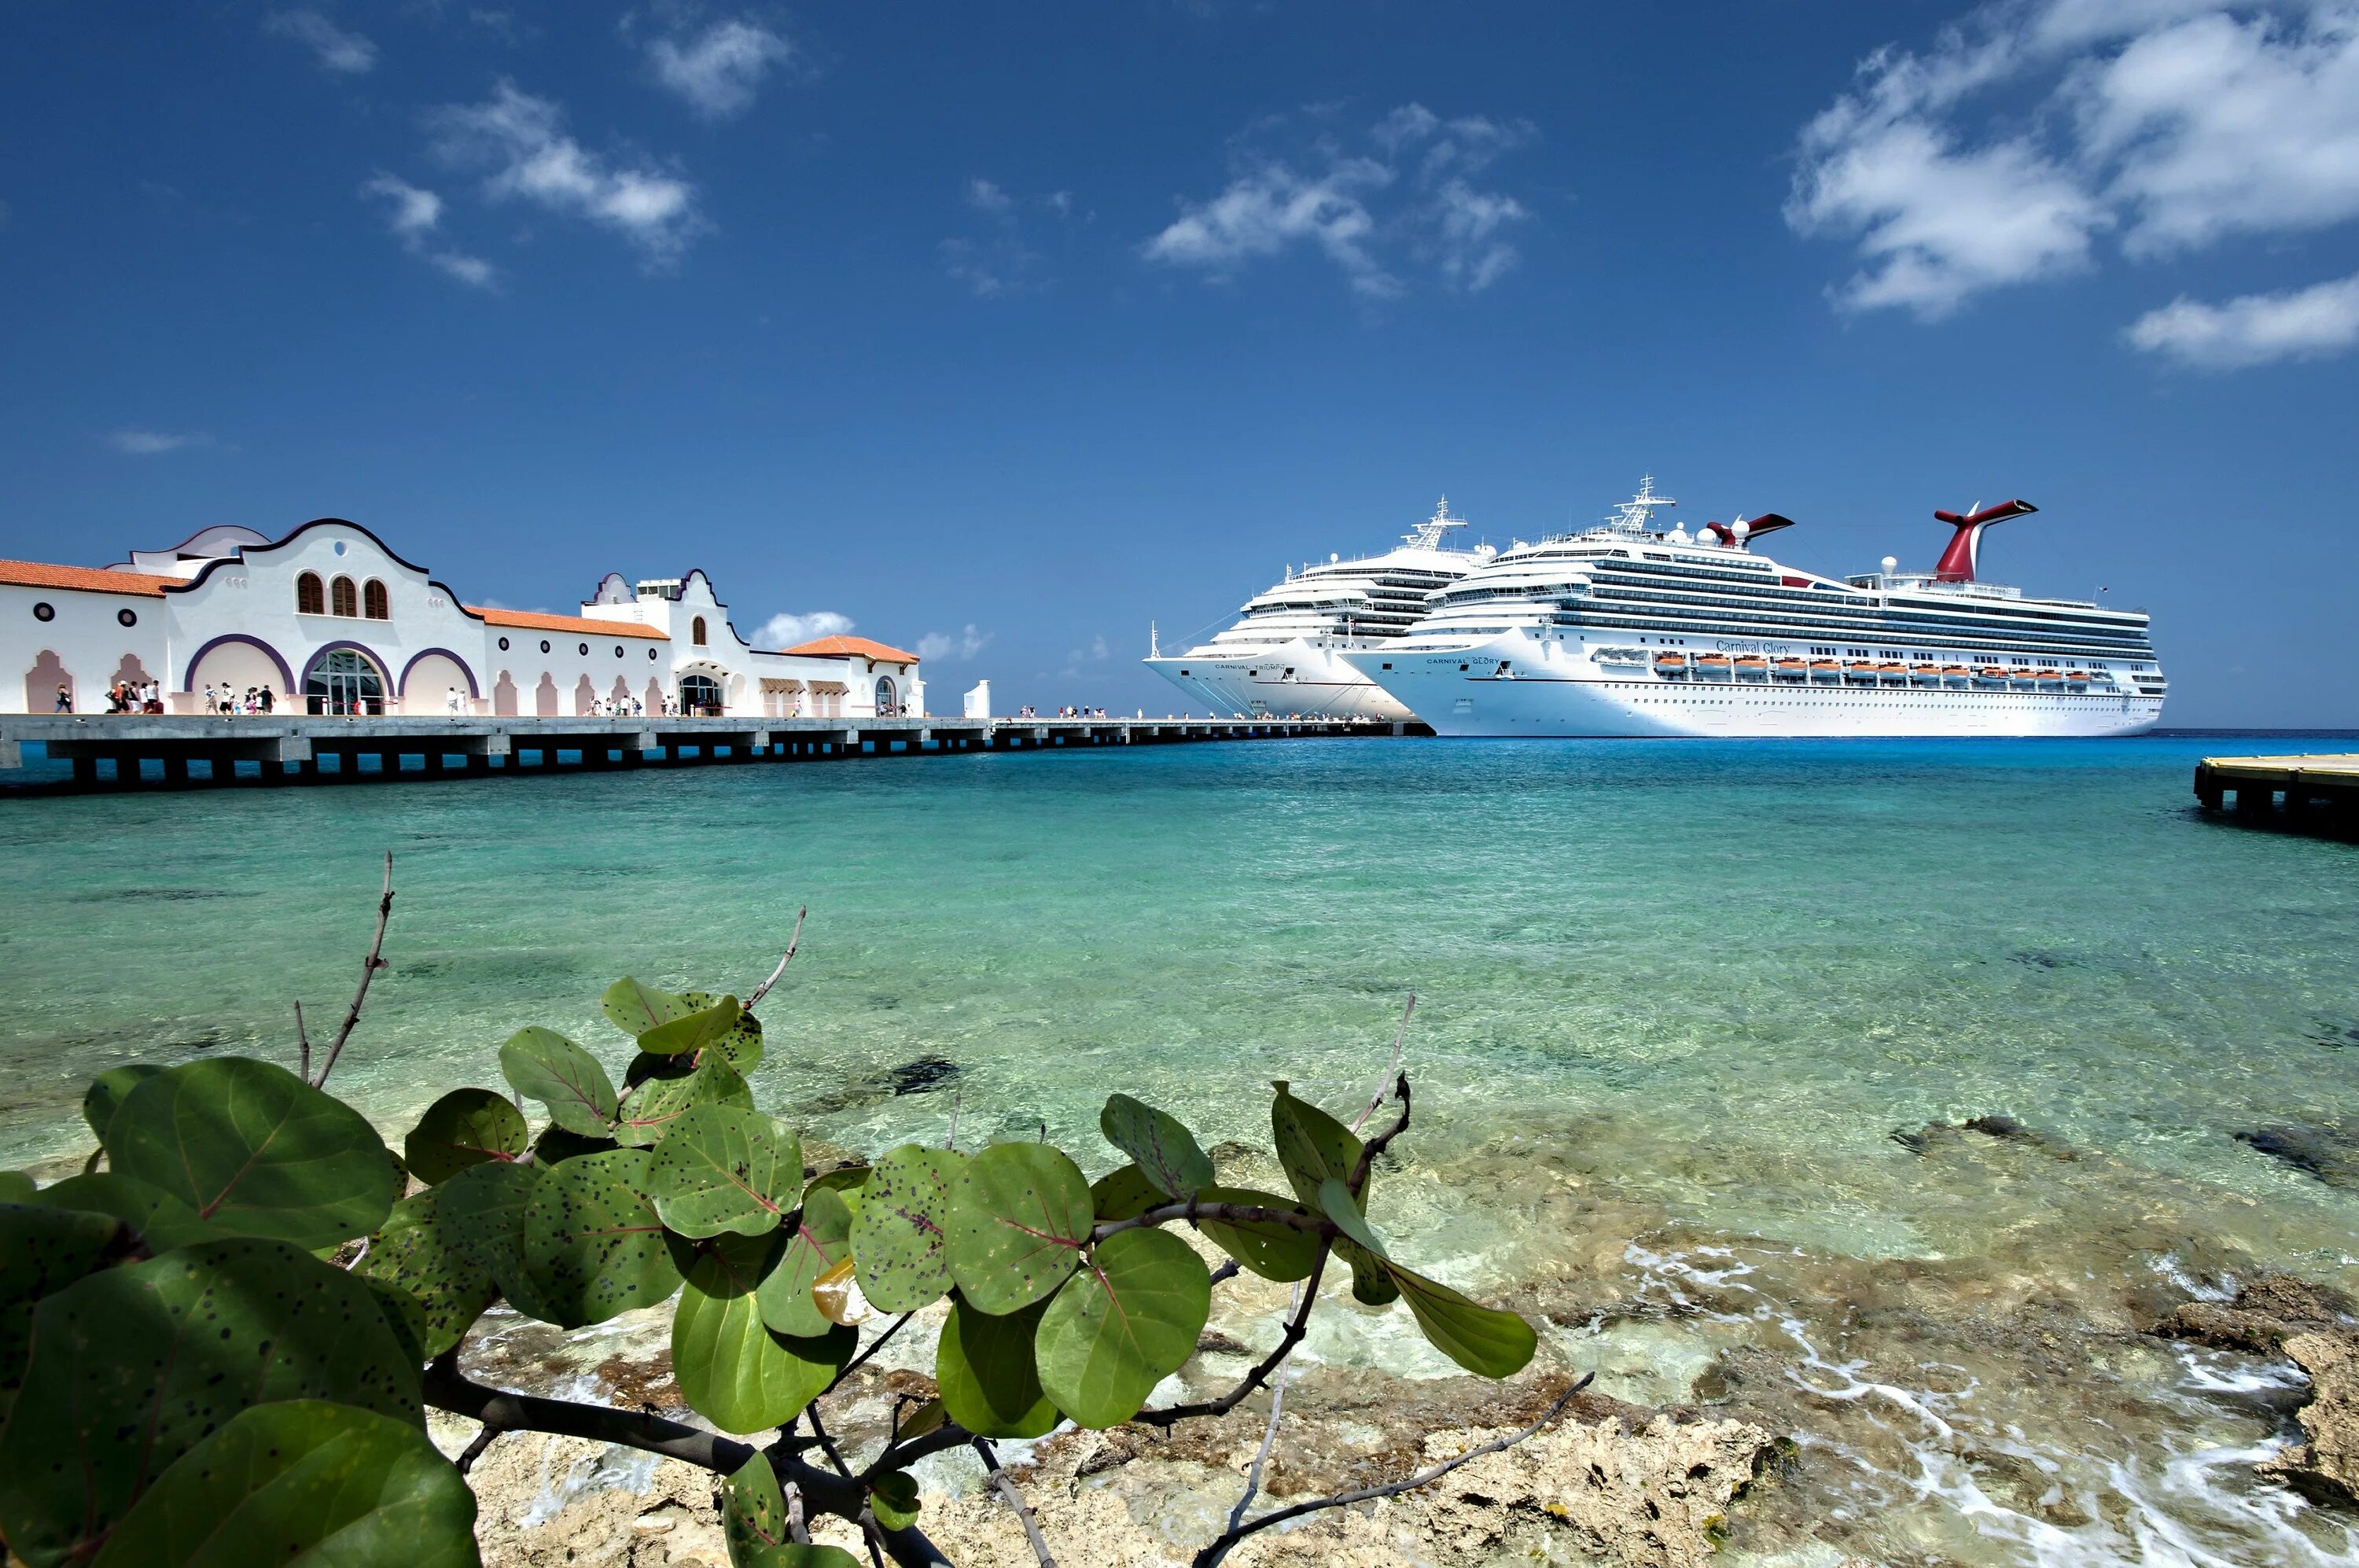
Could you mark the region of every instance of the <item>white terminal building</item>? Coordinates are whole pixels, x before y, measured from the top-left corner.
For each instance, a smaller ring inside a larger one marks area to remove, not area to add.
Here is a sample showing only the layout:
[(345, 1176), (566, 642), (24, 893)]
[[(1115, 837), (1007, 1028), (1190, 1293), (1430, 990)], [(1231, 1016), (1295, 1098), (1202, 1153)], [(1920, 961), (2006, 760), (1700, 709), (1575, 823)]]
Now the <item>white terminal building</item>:
[(703, 571), (634, 583), (610, 572), (574, 615), (473, 606), (356, 523), (321, 517), (273, 540), (245, 527), (211, 527), (181, 544), (101, 569), (0, 560), (0, 655), (23, 679), (0, 681), (0, 712), (56, 712), (60, 686), (77, 712), (102, 713), (114, 685), (157, 683), (167, 713), (201, 713), (207, 687), (237, 695), (268, 687), (280, 712), (556, 716), (622, 712), (772, 717), (885, 717), (925, 713), (918, 656), (865, 638), (836, 635), (778, 651), (753, 648), (738, 632)]

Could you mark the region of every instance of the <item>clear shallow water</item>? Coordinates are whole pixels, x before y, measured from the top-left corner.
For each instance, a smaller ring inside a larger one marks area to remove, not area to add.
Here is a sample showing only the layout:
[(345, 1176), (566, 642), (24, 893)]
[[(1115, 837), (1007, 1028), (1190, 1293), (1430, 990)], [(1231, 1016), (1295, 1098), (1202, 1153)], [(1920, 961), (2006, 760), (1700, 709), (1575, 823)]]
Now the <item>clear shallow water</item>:
[[(388, 959), (339, 1086), (391, 1127), (454, 1083), (496, 1083), (496, 1045), (523, 1023), (551, 1024), (622, 1063), (628, 1045), (598, 1018), (596, 995), (614, 976), (743, 992), (766, 973), (800, 903), (812, 907), (802, 955), (764, 1011), (772, 1049), (756, 1090), (810, 1132), (857, 1149), (944, 1131), (951, 1092), (892, 1095), (889, 1070), (922, 1057), (958, 1063), (963, 1142), (1038, 1128), (1089, 1150), (1103, 1094), (1118, 1086), (1180, 1111), (1206, 1138), (1266, 1141), (1265, 1080), (1277, 1076), (1340, 1108), (1380, 1074), (1405, 992), (1419, 995), (1408, 1055), (1420, 1106), (1409, 1168), (1376, 1204), (1402, 1251), (1453, 1279), (1593, 1305), (1647, 1289), (1630, 1238), (1660, 1259), (1736, 1237), (1773, 1248), (1779, 1305), (1822, 1359), (1908, 1355), (1860, 1325), (1859, 1306), (1903, 1290), (1912, 1311), (2033, 1312), (2038, 1279), (2065, 1318), (2103, 1328), (2168, 1279), (2275, 1266), (2353, 1283), (2359, 1197), (2266, 1159), (2231, 1136), (2261, 1126), (2359, 1127), (2359, 846), (2199, 821), (2188, 776), (2208, 741), (2102, 743), (1297, 743), (810, 765), (440, 786), (0, 801), (12, 885), (0, 923), (0, 1165), (75, 1155), (88, 1144), (72, 1110), (91, 1073), (122, 1062), (230, 1051), (290, 1058), (295, 997), (322, 1033), (348, 999), (369, 931), (380, 848), (398, 857)], [(2272, 1441), (2287, 1402), (2212, 1394), (2164, 1347), (2096, 1410), (2051, 1401), (2052, 1431), (2019, 1440), (2085, 1464), (2121, 1517), (1989, 1529), (1952, 1468), (1907, 1480), (1918, 1450), (1830, 1434), (1884, 1398), (1795, 1396), (1826, 1417), (1824, 1475), (1873, 1450), (1868, 1470), (1998, 1561), (2180, 1562), (2125, 1519), (2187, 1521), (2196, 1496), (2227, 1509), (2197, 1534), (2245, 1542), (2244, 1562), (2328, 1561), (2269, 1543), (2285, 1530), (2239, 1466), (2187, 1458)], [(1701, 1317), (1644, 1342), (1645, 1360), (1695, 1371), (1743, 1351), (1810, 1366), (1782, 1328), (1738, 1345)], [(1992, 1112), (2037, 1128), (2046, 1148), (1950, 1135), (1912, 1154), (1888, 1135)], [(2008, 1330), (1953, 1350), (1994, 1389), (2037, 1355)], [(1562, 1312), (1561, 1353), (1603, 1355), (1636, 1330)], [(1632, 1396), (1687, 1398), (1633, 1371)]]

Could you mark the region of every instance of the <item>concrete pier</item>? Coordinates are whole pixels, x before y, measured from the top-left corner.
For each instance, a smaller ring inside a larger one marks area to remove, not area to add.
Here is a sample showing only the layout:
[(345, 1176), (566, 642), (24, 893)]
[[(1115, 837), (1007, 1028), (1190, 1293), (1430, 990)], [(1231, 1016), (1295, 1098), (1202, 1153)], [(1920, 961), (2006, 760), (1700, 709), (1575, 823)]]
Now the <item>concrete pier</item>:
[(2248, 820), (2279, 822), (2290, 828), (2350, 833), (2359, 830), (2359, 753), (2205, 758), (2195, 768), (2193, 792), (2206, 811), (2222, 811), (2233, 794), (2236, 814)]
[(23, 768), (25, 746), (38, 742), (49, 758), (71, 764), (71, 776), (53, 787), (67, 791), (406, 782), (466, 779), (537, 777), (594, 770), (1088, 747), (1309, 737), (1368, 737), (1430, 734), (1422, 724), (1364, 721), (1295, 719), (624, 718), (200, 716), (0, 714), (0, 778)]

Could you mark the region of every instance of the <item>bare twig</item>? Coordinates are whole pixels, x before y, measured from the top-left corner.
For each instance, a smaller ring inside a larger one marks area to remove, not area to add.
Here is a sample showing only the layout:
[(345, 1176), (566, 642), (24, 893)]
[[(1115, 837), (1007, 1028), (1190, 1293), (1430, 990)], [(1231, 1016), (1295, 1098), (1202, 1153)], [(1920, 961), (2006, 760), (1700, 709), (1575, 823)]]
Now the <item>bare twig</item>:
[(955, 1151), (955, 1143), (962, 1104), (962, 1085), (954, 1089), (953, 1105), (945, 1149)]
[(863, 1365), (876, 1354), (911, 1317), (912, 1313), (903, 1313), (841, 1370), (818, 1398), (822, 1398), (831, 1393)]
[(822, 1450), (838, 1474), (848, 1479), (852, 1478), (853, 1473), (843, 1460), (833, 1441), (825, 1431), (815, 1404), (806, 1408), (805, 1412)]
[(799, 936), (808, 910), (805, 907), (799, 909), (797, 920), (787, 949), (773, 972), (754, 992), (743, 1005), (743, 1009), (749, 1013), (763, 1000), (783, 975), (788, 965), (795, 955), (799, 943)]
[(311, 1046), (306, 1030), (300, 1001), (294, 1002), (295, 1021), (298, 1032), (299, 1059), (299, 1075), (308, 1083), (310, 1080)]
[(1226, 1531), (1234, 1532), (1243, 1522), (1247, 1509), (1259, 1489), (1264, 1469), (1273, 1447), (1281, 1420), (1286, 1381), (1281, 1377), (1272, 1385), (1270, 1413), (1262, 1443), (1249, 1469), (1245, 1488), (1229, 1517)]
[(1375, 1095), (1351, 1125), (1351, 1129), (1355, 1133), (1382, 1105), (1386, 1095), (1390, 1083), (1398, 1077), (1407, 1032), (1416, 1002), (1416, 994), (1411, 990), (1408, 997), (1386, 1072)]
[(1211, 1286), (1215, 1286), (1241, 1273), (1241, 1267), (1235, 1259), (1232, 1258), (1225, 1261), (1219, 1267), (1212, 1271), (1209, 1282)]
[(372, 946), (364, 961), (364, 969), (355, 995), (313, 1086), (324, 1086), (359, 1018), (371, 984), (377, 970), (385, 966), (381, 953), (394, 897), (392, 852), (387, 850), (384, 857), (384, 881), (377, 914), (377, 922)]
[(1305, 1336), (1308, 1319), (1315, 1306), (1319, 1287), (1331, 1254), (1332, 1240), (1321, 1239), (1310, 1274), (1300, 1284), (1300, 1297), (1288, 1321), (1278, 1345), (1226, 1394), (1213, 1400), (1140, 1411), (1134, 1419), (1139, 1423), (1168, 1428), (1185, 1419), (1224, 1414), (1266, 1381)]
[(1040, 1568), (1058, 1568), (1056, 1562), (1039, 1530), (1033, 1511), (1001, 1465), (990, 1443), (979, 1436), (973, 1439), (972, 1446), (981, 1458), (994, 1487), (1016, 1514)]
[(881, 1529), (874, 1515), (872, 1508), (864, 1503), (858, 1521), (861, 1529), (863, 1539), (874, 1568), (885, 1568), (885, 1554), (883, 1547)]
[(1364, 1145), (1348, 1183), (1349, 1190), (1356, 1199), (1364, 1192), (1368, 1176), (1377, 1157), (1407, 1128), (1410, 1116), (1410, 1084), (1406, 1073), (1397, 1076), (1393, 1092), (1399, 1102), (1399, 1115), (1392, 1126)]
[(1207, 1220), (1243, 1224), (1266, 1224), (1282, 1225), (1310, 1234), (1331, 1237), (1341, 1233), (1335, 1225), (1322, 1216), (1299, 1210), (1220, 1202), (1204, 1203), (1193, 1197), (1152, 1208), (1128, 1219), (1099, 1223), (1093, 1227), (1091, 1241), (1098, 1243), (1124, 1230), (1158, 1225), (1177, 1220), (1195, 1224)]
[(1254, 1533), (1310, 1513), (1397, 1495), (1421, 1487), (1481, 1457), (1502, 1451), (1529, 1438), (1549, 1425), (1594, 1377), (1587, 1373), (1563, 1391), (1534, 1424), (1479, 1446), (1441, 1464), (1393, 1483), (1321, 1497), (1279, 1508), (1243, 1525), (1234, 1524), (1197, 1553), (1191, 1568), (1214, 1568), (1238, 1542)]
[(504, 1429), (486, 1421), (455, 1462), (455, 1467), (462, 1476), (470, 1474), (473, 1465), (495, 1440), (503, 1433)]
[(790, 1485), (785, 1488), (785, 1498), (788, 1513), (788, 1530), (790, 1544), (810, 1545), (800, 1487)]

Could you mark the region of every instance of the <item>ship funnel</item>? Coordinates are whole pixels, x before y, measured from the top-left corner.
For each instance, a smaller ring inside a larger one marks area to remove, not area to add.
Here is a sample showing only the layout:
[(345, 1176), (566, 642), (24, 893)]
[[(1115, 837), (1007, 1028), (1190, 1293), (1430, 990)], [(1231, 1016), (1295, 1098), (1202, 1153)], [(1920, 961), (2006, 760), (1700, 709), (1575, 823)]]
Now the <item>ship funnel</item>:
[(2015, 498), (1984, 509), (1978, 505), (1963, 513), (1935, 509), (1935, 518), (1951, 525), (1955, 531), (1935, 568), (1934, 578), (1936, 582), (1968, 583), (1975, 582), (1980, 539), (1984, 528), (1996, 522), (2034, 513), (2038, 509), (2026, 501)]
[(1740, 517), (1731, 525), (1710, 521), (1704, 525), (1705, 530), (1712, 534), (1723, 547), (1734, 546), (1769, 532), (1794, 526), (1794, 520), (1772, 512), (1749, 520)]

